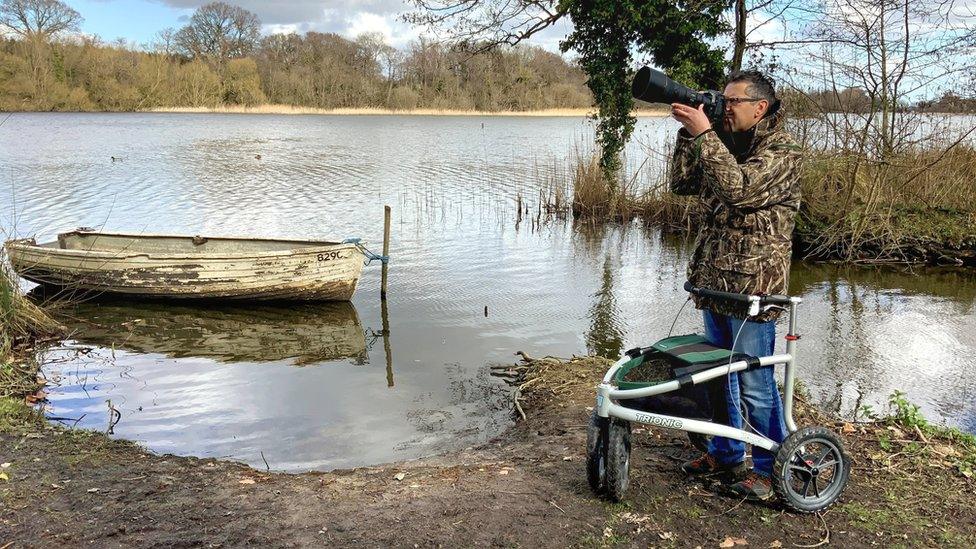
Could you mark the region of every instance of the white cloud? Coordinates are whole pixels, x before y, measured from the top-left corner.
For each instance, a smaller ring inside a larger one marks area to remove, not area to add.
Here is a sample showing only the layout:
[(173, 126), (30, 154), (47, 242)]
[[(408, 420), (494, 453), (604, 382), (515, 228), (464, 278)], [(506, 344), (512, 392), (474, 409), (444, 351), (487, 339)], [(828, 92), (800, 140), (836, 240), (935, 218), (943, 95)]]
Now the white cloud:
[[(342, 29), (337, 26), (343, 24), (358, 12), (366, 12), (383, 15), (395, 15), (410, 8), (404, 0), (278, 0), (271, 2), (264, 0), (234, 0), (230, 3), (255, 13), (265, 25), (286, 24), (311, 25), (324, 32), (338, 32)], [(181, 9), (195, 10), (211, 0), (155, 0), (163, 4)]]
[(528, 40), (529, 44), (540, 47), (554, 53), (560, 54), (559, 43), (568, 36), (573, 29), (573, 25), (569, 17), (562, 17), (553, 25), (541, 31)]
[(264, 34), (293, 34), (291, 33), (299, 34), (303, 33), (307, 29), (303, 28), (307, 25), (292, 23), (290, 24), (267, 24), (262, 26), (262, 30)]
[(360, 12), (351, 17), (348, 26), (343, 33), (351, 38), (367, 32), (380, 33), (389, 41), (392, 39), (393, 33), (392, 26), (386, 17), (372, 13)]
[[(262, 30), (266, 33), (302, 33), (310, 31), (337, 33), (351, 39), (364, 32), (380, 32), (393, 47), (403, 48), (424, 34), (425, 29), (410, 26), (400, 20), (400, 15), (413, 9), (412, 5), (404, 0), (279, 0), (272, 2), (261, 0), (230, 0), (233, 4), (255, 13), (263, 23)], [(570, 32), (572, 26), (568, 18), (564, 18), (555, 25), (537, 34), (528, 43), (559, 53), (558, 43)], [(165, 5), (184, 10), (194, 10), (212, 0), (153, 0)]]
[(747, 40), (750, 42), (765, 42), (763, 43), (785, 40), (788, 36), (788, 31), (783, 20), (778, 18), (769, 20), (769, 14), (753, 12), (747, 18)]
[(368, 12), (360, 12), (353, 15), (346, 20), (346, 28), (340, 33), (350, 39), (366, 32), (377, 32), (383, 35), (387, 42), (397, 48), (404, 48), (412, 41), (420, 37), (422, 33), (422, 29), (410, 26), (399, 20), (395, 14), (384, 15)]

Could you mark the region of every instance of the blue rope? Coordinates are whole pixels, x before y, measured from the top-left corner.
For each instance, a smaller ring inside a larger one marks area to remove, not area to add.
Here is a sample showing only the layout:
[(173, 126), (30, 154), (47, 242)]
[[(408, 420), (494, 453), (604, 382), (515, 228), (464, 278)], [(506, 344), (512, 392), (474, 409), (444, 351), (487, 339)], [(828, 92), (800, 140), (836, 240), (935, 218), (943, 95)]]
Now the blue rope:
[(355, 244), (357, 248), (361, 251), (367, 259), (363, 264), (368, 266), (373, 260), (378, 260), (385, 264), (389, 263), (389, 256), (380, 255), (368, 250), (365, 246), (361, 244), (359, 238), (348, 238), (342, 241), (343, 244)]

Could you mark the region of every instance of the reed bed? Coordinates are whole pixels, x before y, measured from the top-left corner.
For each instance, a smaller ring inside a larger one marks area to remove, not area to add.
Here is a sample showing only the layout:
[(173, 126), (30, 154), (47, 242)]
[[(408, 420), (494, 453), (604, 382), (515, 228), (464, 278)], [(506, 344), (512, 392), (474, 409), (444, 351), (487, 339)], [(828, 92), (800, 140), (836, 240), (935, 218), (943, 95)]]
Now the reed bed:
[[(935, 141), (887, 154), (883, 159), (863, 152), (828, 149), (808, 149), (801, 175), (802, 204), (795, 235), (796, 250), (804, 256), (816, 259), (836, 259), (855, 263), (921, 262), (976, 266), (976, 148), (959, 140), (953, 142)], [(667, 188), (668, 167), (651, 174), (641, 166), (635, 175), (610, 185), (599, 168), (598, 154), (577, 154), (570, 174), (573, 216), (594, 221), (626, 221), (636, 217), (670, 231), (692, 231), (699, 213), (695, 198), (674, 196)], [(662, 154), (669, 159), (670, 150)]]
[(810, 155), (801, 176), (804, 200), (796, 231), (806, 256), (824, 259), (840, 259), (853, 262), (891, 262), (924, 261), (935, 263), (973, 264), (976, 260), (976, 150), (972, 146), (956, 143), (931, 145), (890, 154), (882, 160), (870, 158), (862, 154), (845, 154), (834, 151), (815, 152)]
[[(603, 220), (628, 221), (634, 218), (672, 230), (690, 229), (695, 213), (695, 202), (685, 197), (679, 197), (669, 192), (667, 185), (666, 168), (662, 174), (648, 168), (648, 159), (635, 169), (633, 174), (610, 183), (599, 166), (599, 154), (596, 150), (585, 153), (576, 152), (571, 171), (572, 211), (575, 217), (595, 221)], [(665, 158), (670, 158), (670, 148), (661, 155)]]
[(61, 326), (44, 311), (21, 293), (17, 277), (10, 266), (4, 250), (0, 249), (0, 362), (3, 366), (0, 384), (6, 387), (8, 373), (14, 373), (15, 352), (24, 347), (28, 347), (39, 338), (55, 335), (62, 330)]

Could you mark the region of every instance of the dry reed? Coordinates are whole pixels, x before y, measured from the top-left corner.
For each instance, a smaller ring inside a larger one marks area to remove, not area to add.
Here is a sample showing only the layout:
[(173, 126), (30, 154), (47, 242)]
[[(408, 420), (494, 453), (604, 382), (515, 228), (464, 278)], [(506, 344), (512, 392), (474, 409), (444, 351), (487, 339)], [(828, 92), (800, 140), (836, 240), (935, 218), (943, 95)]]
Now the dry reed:
[(0, 248), (0, 363), (4, 364), (5, 369), (12, 366), (15, 350), (19, 347), (27, 345), (38, 338), (57, 334), (62, 330), (61, 326), (42, 309), (33, 303), (22, 294), (16, 276), (8, 262), (5, 251)]
[[(797, 222), (796, 240), (798, 251), (807, 257), (865, 263), (920, 261), (935, 263), (976, 264), (976, 157), (976, 149), (960, 140), (953, 142), (929, 143), (924, 147), (909, 148), (880, 160), (862, 152), (846, 152), (835, 150), (808, 150), (801, 176), (803, 203)], [(584, 155), (577, 152), (572, 177), (572, 208), (575, 216), (597, 221), (622, 221), (635, 217), (668, 230), (690, 230), (695, 226), (698, 209), (694, 197), (678, 197), (669, 192), (667, 184), (668, 168), (646, 175), (639, 191), (636, 185), (637, 175), (610, 186), (599, 169), (597, 153)]]
[(804, 204), (798, 224), (798, 234), (804, 245), (806, 255), (818, 258), (837, 258), (855, 262), (881, 262), (926, 261), (940, 263), (972, 263), (976, 258), (976, 203), (976, 148), (956, 143), (912, 149), (892, 154), (883, 160), (872, 159), (862, 154), (839, 154), (835, 151), (811, 153), (802, 173)]
[[(576, 153), (572, 184), (573, 196), (572, 207), (575, 217), (591, 220), (606, 220), (625, 221), (638, 217), (648, 223), (659, 225), (671, 231), (690, 228), (696, 211), (695, 202), (685, 197), (679, 197), (669, 192), (666, 175), (668, 167), (661, 173), (655, 173), (647, 168), (648, 158), (628, 177), (622, 177), (611, 185), (600, 168), (598, 151), (584, 154)], [(666, 159), (670, 159), (670, 150), (665, 150), (661, 156)]]

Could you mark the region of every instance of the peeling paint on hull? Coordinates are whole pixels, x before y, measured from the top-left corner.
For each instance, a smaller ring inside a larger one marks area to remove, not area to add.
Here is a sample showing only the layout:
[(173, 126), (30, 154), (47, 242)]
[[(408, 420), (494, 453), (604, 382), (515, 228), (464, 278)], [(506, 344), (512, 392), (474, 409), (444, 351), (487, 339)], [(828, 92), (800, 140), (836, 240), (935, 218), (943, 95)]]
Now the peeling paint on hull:
[(74, 231), (60, 235), (58, 241), (39, 245), (31, 239), (9, 241), (5, 245), (11, 264), (20, 276), (35, 283), (79, 290), (158, 298), (194, 299), (349, 301), (356, 289), (365, 257), (355, 245), (329, 242), (258, 239), (189, 237), (154, 235), (123, 235)]

